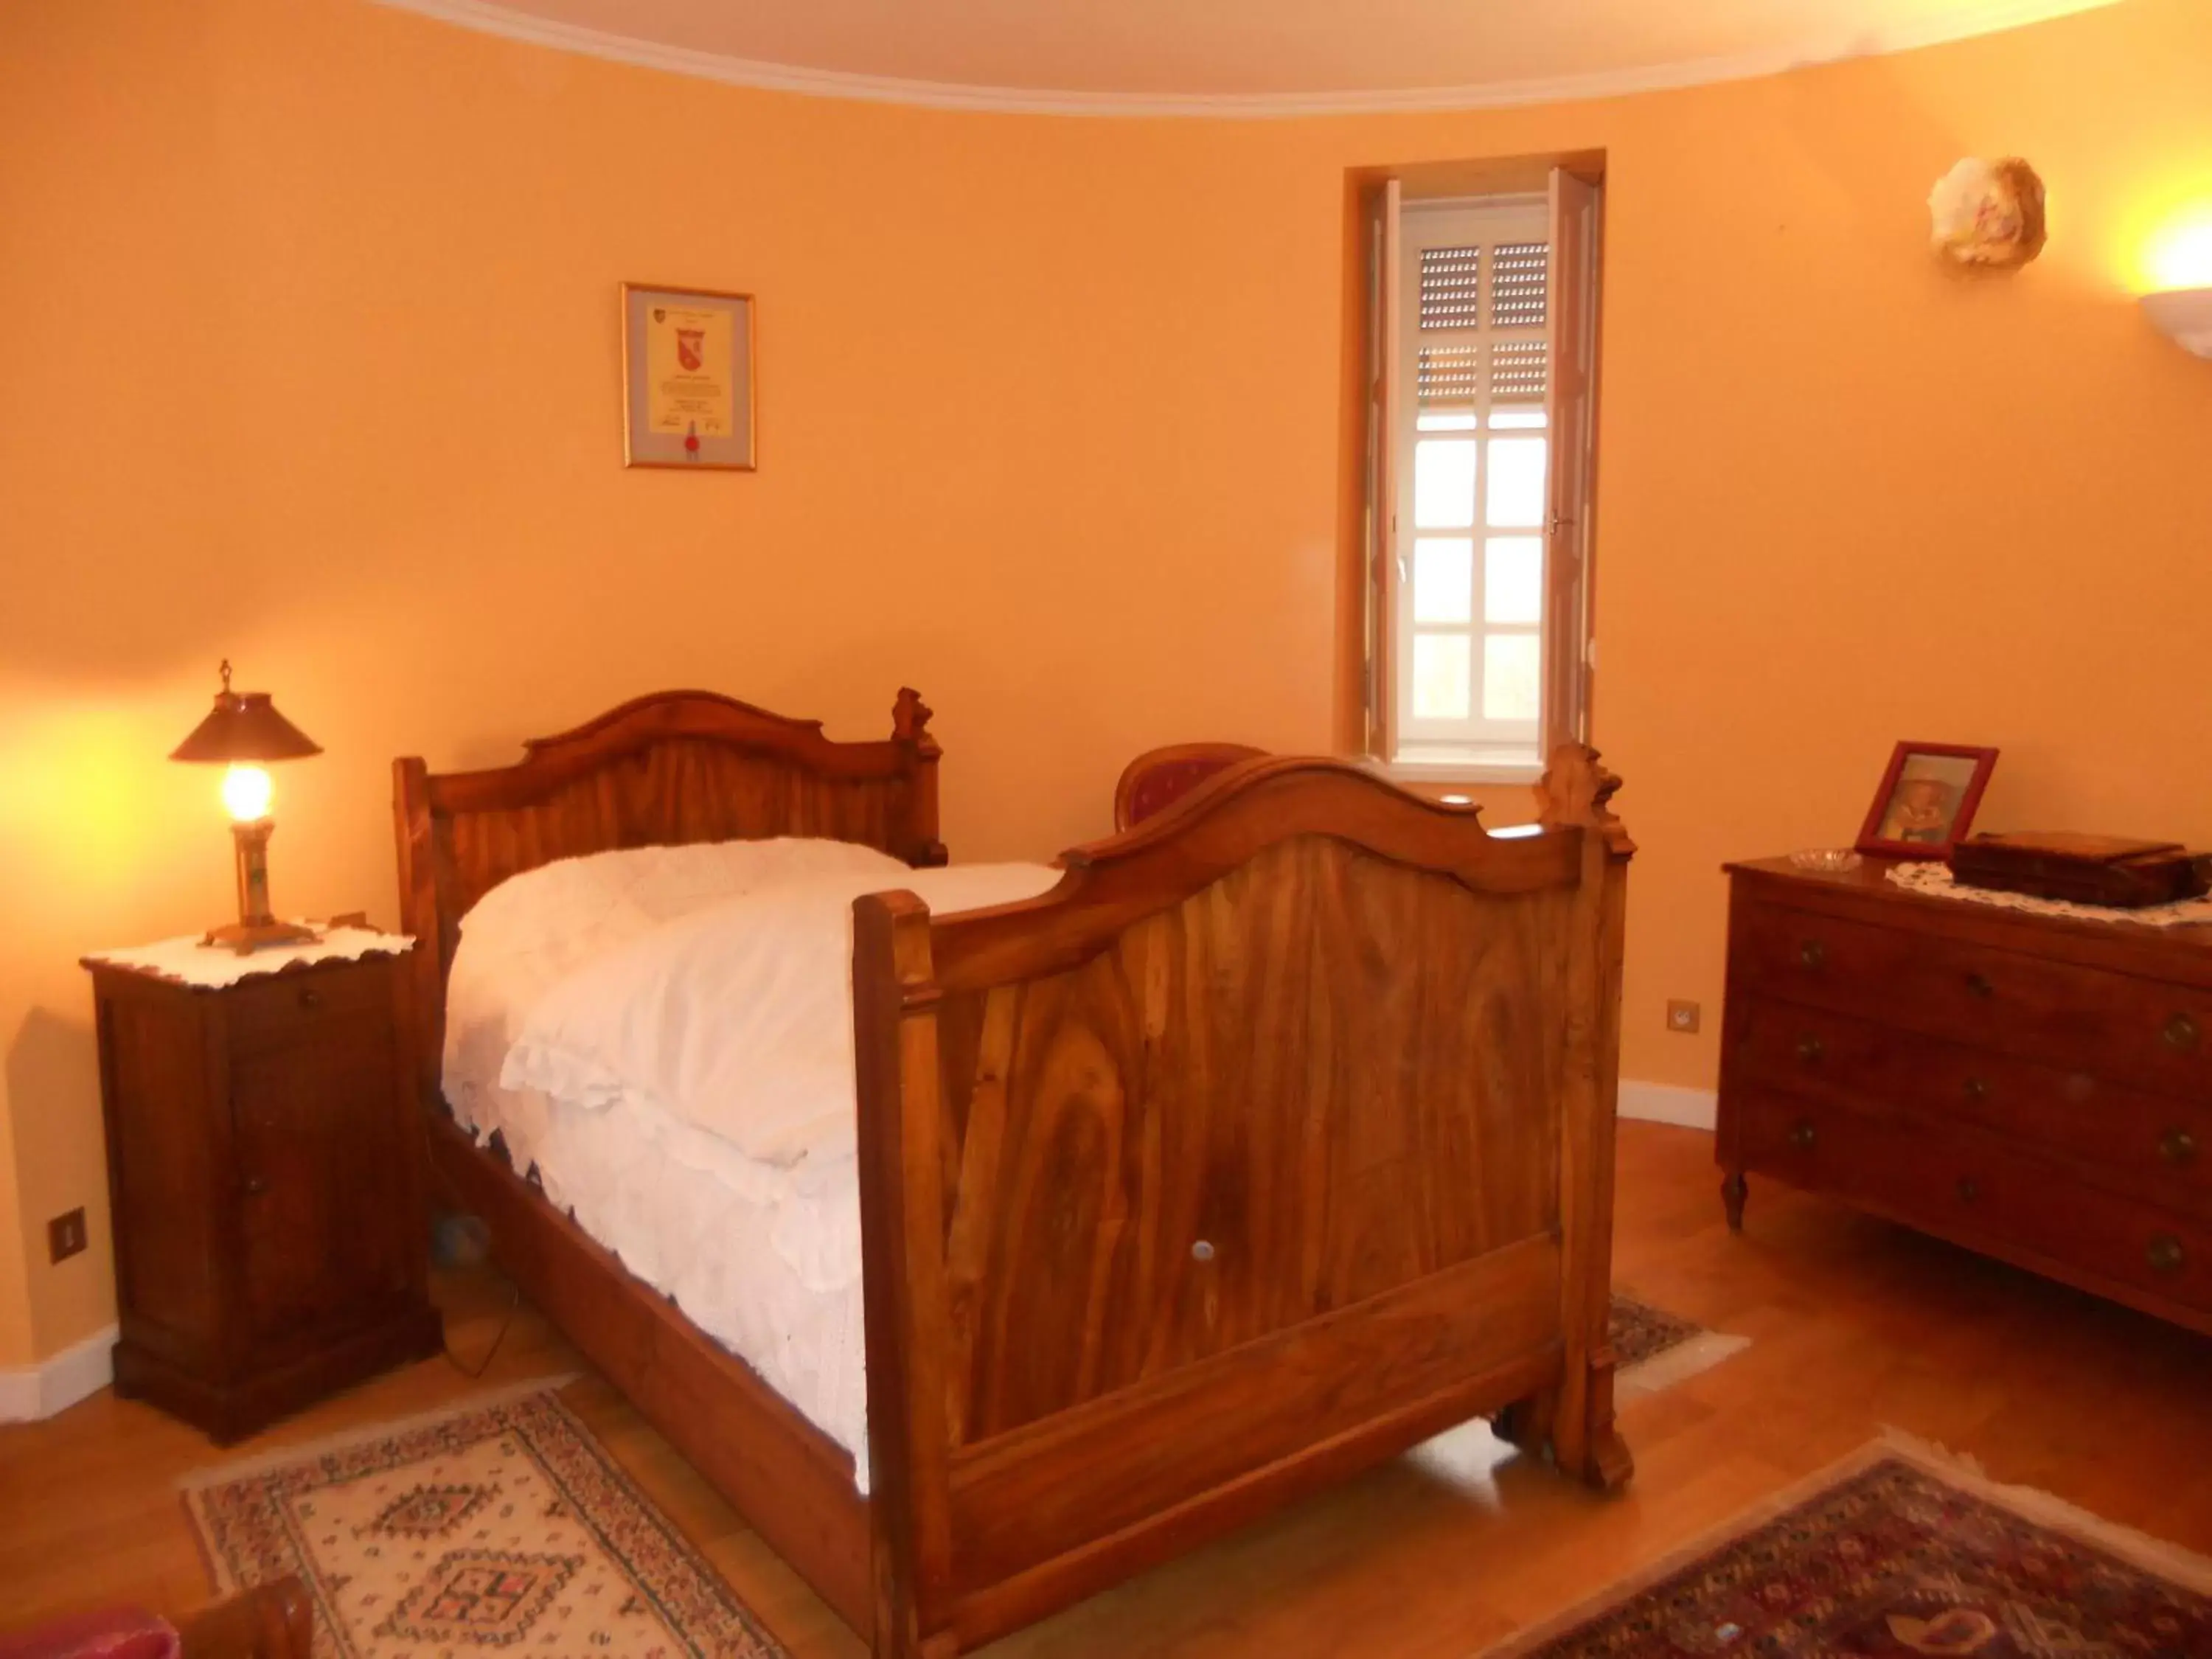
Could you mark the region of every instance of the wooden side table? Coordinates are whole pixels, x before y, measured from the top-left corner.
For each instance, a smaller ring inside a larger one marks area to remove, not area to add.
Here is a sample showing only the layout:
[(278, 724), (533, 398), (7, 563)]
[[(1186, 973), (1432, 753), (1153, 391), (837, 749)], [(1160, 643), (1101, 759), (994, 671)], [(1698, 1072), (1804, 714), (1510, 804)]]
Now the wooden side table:
[(428, 1300), (421, 1131), (412, 1085), (407, 941), (358, 929), (333, 929), (325, 944), (221, 961), (179, 957), (175, 945), (92, 958), (114, 1238), (120, 1335), (113, 1359), (118, 1394), (148, 1400), (228, 1443), (356, 1380), (441, 1350), (441, 1322)]

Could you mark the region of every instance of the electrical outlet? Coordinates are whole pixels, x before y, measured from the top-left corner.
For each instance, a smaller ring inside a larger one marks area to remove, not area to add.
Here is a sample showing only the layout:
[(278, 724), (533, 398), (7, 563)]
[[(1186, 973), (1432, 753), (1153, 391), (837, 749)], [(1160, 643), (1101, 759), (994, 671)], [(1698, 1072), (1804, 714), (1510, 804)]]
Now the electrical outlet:
[(86, 1211), (81, 1206), (50, 1220), (47, 1227), (51, 1262), (58, 1263), (88, 1249)]
[(1700, 1005), (1694, 1000), (1669, 1000), (1666, 1005), (1666, 1022), (1668, 1031), (1681, 1034), (1696, 1034), (1700, 1029)]

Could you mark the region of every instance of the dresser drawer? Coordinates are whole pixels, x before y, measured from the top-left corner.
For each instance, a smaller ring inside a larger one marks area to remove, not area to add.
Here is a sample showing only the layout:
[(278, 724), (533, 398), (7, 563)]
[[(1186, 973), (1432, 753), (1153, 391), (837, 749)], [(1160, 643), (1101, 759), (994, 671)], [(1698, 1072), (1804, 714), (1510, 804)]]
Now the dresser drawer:
[(1880, 926), (1766, 902), (1753, 902), (1737, 920), (1730, 960), (1733, 990), (1835, 1011), (1977, 1047), (1998, 1049), (2167, 1093), (2212, 1099), (2212, 995), (2197, 989), (1908, 927)]
[(2173, 1207), (2201, 1211), (2212, 1198), (2212, 1107), (2105, 1081), (2082, 1071), (2060, 1068), (1875, 1024), (1814, 1006), (1747, 996), (1736, 1006), (1729, 1030), (1729, 1085), (1803, 1095), (1833, 1103), (1967, 1124), (2078, 1164), (2083, 1178)]
[(1977, 1130), (1904, 1116), (1881, 1118), (1815, 1099), (1759, 1091), (1742, 1105), (1742, 1152), (1749, 1166), (1809, 1189), (1827, 1193), (1966, 1245), (2204, 1328), (2212, 1328), (2212, 1230), (2197, 1220), (2085, 1185), (2064, 1167), (2019, 1152), (2008, 1143)]
[(391, 1029), (393, 1012), (393, 979), (387, 970), (350, 963), (332, 968), (276, 974), (240, 984), (226, 993), (225, 1005), (234, 1048), (258, 1051), (300, 1043), (318, 1043), (340, 1032), (357, 1041)]

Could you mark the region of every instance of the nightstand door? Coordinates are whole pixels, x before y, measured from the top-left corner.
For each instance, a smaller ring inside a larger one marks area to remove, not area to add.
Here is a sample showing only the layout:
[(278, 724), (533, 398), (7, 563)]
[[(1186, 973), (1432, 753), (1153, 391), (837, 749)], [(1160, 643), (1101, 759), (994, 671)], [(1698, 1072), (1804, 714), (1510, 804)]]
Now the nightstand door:
[(397, 1034), (388, 1011), (364, 1010), (284, 1036), (267, 1036), (233, 1052), (231, 1091), (241, 1223), (246, 1322), (258, 1351), (311, 1344), (332, 1326), (349, 1323), (409, 1294), (414, 1216), (404, 1160), (411, 1155), (394, 1091)]

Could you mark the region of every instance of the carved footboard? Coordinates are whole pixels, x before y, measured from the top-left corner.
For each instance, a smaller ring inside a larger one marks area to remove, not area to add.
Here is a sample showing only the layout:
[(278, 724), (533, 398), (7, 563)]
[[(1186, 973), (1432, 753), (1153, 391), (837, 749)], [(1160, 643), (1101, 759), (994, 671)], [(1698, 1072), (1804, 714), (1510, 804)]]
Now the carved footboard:
[(1586, 1480), (1617, 1485), (1629, 1468), (1612, 1422), (1607, 1303), (1622, 902), (1629, 842), (1605, 805), (1614, 783), (1581, 748), (1562, 749), (1539, 793), (1547, 827), (1529, 836), (1490, 837), (1472, 810), (1427, 804), (1342, 763), (1273, 757), (1243, 763), (1135, 830), (1068, 856), (1069, 876), (1039, 900), (936, 922), (910, 894), (860, 900), (854, 937), (878, 1655), (944, 1659), (1469, 1416), (1495, 1413)]

